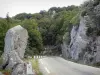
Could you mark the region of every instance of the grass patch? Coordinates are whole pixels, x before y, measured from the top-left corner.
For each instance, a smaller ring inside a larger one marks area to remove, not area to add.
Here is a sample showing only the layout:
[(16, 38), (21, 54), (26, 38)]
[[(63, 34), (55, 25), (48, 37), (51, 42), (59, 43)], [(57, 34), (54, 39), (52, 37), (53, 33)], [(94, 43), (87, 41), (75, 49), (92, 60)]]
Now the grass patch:
[(39, 69), (39, 65), (38, 60), (34, 60), (33, 58), (31, 59), (25, 59), (26, 62), (30, 61), (32, 64), (32, 66), (35, 71), (36, 75), (42, 75), (42, 74)]
[(3, 58), (1, 56), (0, 58), (0, 64), (4, 63), (3, 62)]
[(4, 74), (5, 75), (11, 75), (11, 70), (7, 69), (8, 70), (0, 70), (0, 72)]

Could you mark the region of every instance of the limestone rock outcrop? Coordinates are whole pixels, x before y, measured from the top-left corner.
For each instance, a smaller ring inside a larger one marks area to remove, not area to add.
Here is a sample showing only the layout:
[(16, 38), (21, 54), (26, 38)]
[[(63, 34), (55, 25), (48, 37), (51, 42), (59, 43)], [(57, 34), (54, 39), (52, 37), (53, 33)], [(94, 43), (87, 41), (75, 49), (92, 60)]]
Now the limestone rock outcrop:
[[(68, 58), (69, 57), (74, 60), (78, 60), (79, 58), (79, 54), (83, 51), (81, 50), (85, 48), (87, 43), (88, 43), (88, 40), (86, 34), (86, 29), (87, 29), (85, 25), (87, 24), (85, 24), (86, 20), (83, 18), (81, 18), (80, 25), (78, 29), (76, 26), (73, 26), (73, 27), (70, 34), (71, 36), (71, 40), (70, 45), (67, 45), (65, 42), (67, 41), (64, 41), (62, 47), (64, 49), (61, 49), (65, 51), (64, 52), (62, 52), (67, 54), (64, 54), (65, 59), (67, 57)], [(66, 37), (66, 34), (65, 35)], [(65, 39), (66, 39), (66, 38), (65, 37)], [(66, 52), (67, 52), (68, 53), (66, 53)]]
[(17, 26), (16, 26), (8, 30), (7, 34), (6, 32), (5, 43), (4, 52), (2, 58), (3, 56), (3, 63), (2, 68), (5, 69), (11, 69), (12, 71), (12, 75), (25, 75), (25, 71), (24, 62), (22, 60), (24, 56), (25, 50), (27, 43), (28, 38), (28, 34), (27, 30), (22, 27), (19, 25)]
[(63, 38), (66, 39), (63, 41), (62, 48), (62, 53), (65, 58), (68, 59), (75, 60), (73, 61), (79, 62), (85, 64), (94, 65), (98, 65), (99, 62), (100, 64), (100, 1), (98, 0), (91, 0), (87, 1), (84, 5), (83, 3), (82, 12), (84, 8), (84, 12), (81, 13), (80, 18), (80, 24), (76, 26), (73, 26), (73, 27), (70, 33), (70, 45), (69, 43), (65, 43), (68, 41), (64, 41), (68, 38), (65, 37), (68, 37), (66, 33)]
[[(80, 24), (78, 28), (75, 26), (73, 26), (73, 27), (70, 34), (71, 38), (70, 44), (66, 44), (66, 41), (63, 41), (62, 50), (63, 55), (66, 59), (70, 59), (84, 64), (94, 64), (100, 62), (100, 36), (98, 36), (92, 37), (94, 36), (88, 37), (86, 31), (87, 33), (88, 26), (87, 28), (87, 23), (91, 23), (88, 21), (91, 21), (88, 16), (83, 16), (85, 17), (81, 17), (80, 22)], [(66, 35), (65, 33), (64, 38)]]

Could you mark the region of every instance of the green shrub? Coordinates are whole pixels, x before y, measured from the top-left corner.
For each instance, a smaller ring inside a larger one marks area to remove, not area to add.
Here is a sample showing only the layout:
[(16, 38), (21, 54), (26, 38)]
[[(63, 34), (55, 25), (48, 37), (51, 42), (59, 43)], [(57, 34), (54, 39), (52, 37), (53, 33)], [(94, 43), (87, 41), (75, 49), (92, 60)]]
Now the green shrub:
[(38, 29), (38, 26), (36, 20), (32, 19), (28, 19), (24, 20), (21, 24), (25, 29), (27, 29), (29, 37), (28, 39), (28, 43), (27, 48), (29, 49), (25, 49), (29, 51), (26, 51), (26, 54), (30, 53), (31, 55), (35, 55), (33, 53), (39, 54), (39, 52), (40, 54), (43, 49), (43, 46), (42, 39), (41, 35)]
[(96, 62), (98, 63), (93, 64), (93, 66), (98, 67), (100, 67), (100, 62)]
[(0, 70), (0, 72), (1, 72), (5, 75), (11, 75), (11, 70), (9, 69), (5, 69), (7, 70)]
[(0, 58), (0, 64), (4, 63), (3, 62), (3, 58), (1, 56)]
[(74, 16), (70, 22), (74, 25), (79, 25), (80, 19), (79, 20), (79, 15), (78, 13), (75, 17)]
[(100, 30), (97, 30), (97, 36), (100, 36)]
[(83, 10), (81, 13), (82, 18), (83, 17), (86, 16), (86, 12), (87, 14), (86, 10)]
[(24, 59), (24, 61), (29, 62), (33, 63), (32, 64), (32, 66), (35, 71), (36, 75), (42, 75), (42, 73), (40, 71), (39, 67), (39, 63), (37, 59), (36, 60), (32, 58), (33, 59)]
[(63, 42), (64, 40), (66, 44), (69, 44), (71, 40), (70, 37), (70, 33), (68, 32), (66, 32), (63, 38)]

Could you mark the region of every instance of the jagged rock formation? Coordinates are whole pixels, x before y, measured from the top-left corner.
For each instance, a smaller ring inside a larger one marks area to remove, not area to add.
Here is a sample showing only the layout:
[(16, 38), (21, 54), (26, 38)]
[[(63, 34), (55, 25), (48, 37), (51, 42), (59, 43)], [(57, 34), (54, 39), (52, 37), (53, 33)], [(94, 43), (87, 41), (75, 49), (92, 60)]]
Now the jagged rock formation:
[(65, 40), (63, 43), (62, 48), (62, 52), (64, 57), (67, 58), (80, 62), (84, 62), (86, 64), (92, 64), (98, 62), (100, 62), (100, 36), (90, 37), (87, 36), (86, 33), (88, 27), (87, 26), (87, 18), (89, 17), (85, 16), (83, 19), (81, 16), (81, 19), (80, 24), (78, 28), (75, 26), (73, 26), (72, 30), (70, 36), (71, 34), (71, 40), (70, 45), (67, 45)]
[[(92, 0), (89, 2), (88, 3), (86, 6), (88, 6), (83, 8), (86, 8), (85, 13), (85, 14), (80, 17), (80, 22), (79, 26), (73, 26), (73, 27), (70, 34), (71, 38), (70, 44), (67, 44), (66, 41), (63, 41), (62, 50), (63, 55), (66, 59), (70, 59), (84, 64), (92, 64), (92, 65), (100, 62), (100, 21), (99, 23), (100, 15), (100, 1), (98, 0), (96, 1), (98, 2), (94, 2), (97, 0)], [(64, 36), (64, 39), (68, 39), (66, 38), (67, 34), (66, 33)]]
[[(86, 24), (86, 20), (83, 18), (81, 18), (80, 25), (78, 29), (76, 26), (73, 26), (72, 30), (70, 36), (71, 34), (71, 41), (69, 46), (68, 44), (67, 46), (66, 41), (64, 41), (62, 46), (63, 50), (62, 48), (64, 55), (65, 59), (67, 56), (67, 58), (71, 58), (73, 60), (78, 60), (81, 58), (79, 57), (80, 55), (83, 51), (86, 46), (87, 42), (88, 44), (88, 39), (86, 35), (86, 30), (87, 28), (85, 22)], [(65, 35), (66, 37), (66, 34)], [(65, 39), (66, 39), (66, 38), (65, 37)]]
[(2, 58), (3, 56), (3, 64), (2, 68), (5, 69), (11, 69), (12, 71), (12, 75), (25, 75), (25, 69), (24, 62), (22, 60), (23, 56), (24, 58), (25, 49), (27, 44), (28, 34), (27, 30), (22, 27), (19, 25), (17, 26), (16, 26), (8, 30), (7, 34), (6, 32), (5, 43), (4, 52)]

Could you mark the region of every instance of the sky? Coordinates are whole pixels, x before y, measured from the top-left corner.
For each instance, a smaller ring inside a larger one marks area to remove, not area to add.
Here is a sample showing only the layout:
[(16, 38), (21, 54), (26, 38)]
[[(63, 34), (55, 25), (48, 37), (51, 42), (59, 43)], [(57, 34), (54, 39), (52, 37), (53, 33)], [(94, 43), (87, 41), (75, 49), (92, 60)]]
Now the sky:
[(41, 11), (39, 10), (47, 10), (52, 7), (62, 7), (72, 5), (78, 5), (82, 4), (85, 0), (0, 0), (0, 17), (4, 17), (2, 18), (6, 17), (6, 15), (9, 11), (9, 16), (11, 17), (17, 14), (25, 12), (26, 13), (37, 13)]

